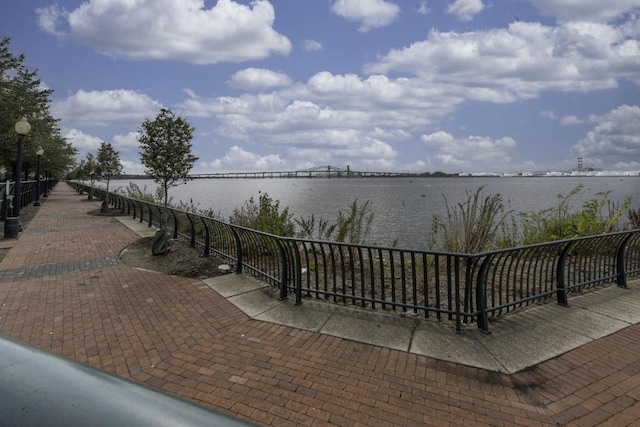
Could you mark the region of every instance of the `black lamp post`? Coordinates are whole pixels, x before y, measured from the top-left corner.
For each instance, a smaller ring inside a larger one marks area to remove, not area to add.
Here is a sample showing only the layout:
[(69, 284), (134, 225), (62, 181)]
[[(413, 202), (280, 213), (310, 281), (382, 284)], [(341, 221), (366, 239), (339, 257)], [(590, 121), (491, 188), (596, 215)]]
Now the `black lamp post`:
[(42, 155), (44, 154), (44, 149), (43, 151), (42, 147), (38, 147), (38, 150), (36, 151), (37, 159), (37, 181), (36, 194), (36, 198), (33, 204), (33, 206), (41, 206), (40, 197), (40, 168)]
[(23, 139), (28, 134), (31, 129), (31, 126), (24, 117), (15, 124), (15, 130), (17, 134), (17, 153), (13, 202), (12, 217), (7, 217), (5, 221), (5, 229), (4, 231), (5, 237), (17, 237), (20, 230), (20, 223), (19, 216), (22, 202), (21, 191), (22, 159), (23, 153)]

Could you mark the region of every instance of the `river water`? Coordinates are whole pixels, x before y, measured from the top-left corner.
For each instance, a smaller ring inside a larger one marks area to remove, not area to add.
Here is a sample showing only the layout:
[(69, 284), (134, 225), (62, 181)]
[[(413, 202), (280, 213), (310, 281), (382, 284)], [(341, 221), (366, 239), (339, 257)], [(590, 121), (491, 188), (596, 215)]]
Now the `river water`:
[[(640, 208), (640, 177), (508, 177), (408, 178), (316, 178), (281, 179), (196, 179), (168, 190), (174, 201), (192, 202), (202, 208), (211, 208), (227, 220), (235, 208), (241, 206), (252, 197), (257, 201), (261, 193), (267, 193), (274, 201), (279, 199), (281, 208), (288, 207), (295, 218), (308, 217), (312, 214), (317, 218), (321, 216), (333, 223), (341, 210), (347, 214), (350, 206), (356, 198), (361, 203), (369, 200), (375, 216), (369, 243), (385, 246), (397, 241), (400, 247), (426, 248), (433, 216), (446, 217), (445, 196), (450, 205), (466, 201), (466, 192), (474, 193), (480, 186), (484, 186), (483, 192), (484, 196), (500, 194), (510, 209), (516, 212), (538, 212), (542, 209), (557, 206), (559, 194), (566, 195), (578, 185), (584, 185), (584, 190), (575, 197), (574, 208), (580, 210), (584, 201), (596, 198), (599, 192), (610, 192), (609, 199), (615, 202), (623, 200), (625, 196), (632, 196), (632, 208)], [(152, 180), (113, 180), (110, 185), (111, 190), (121, 187), (126, 188), (131, 181), (150, 192), (158, 186)]]

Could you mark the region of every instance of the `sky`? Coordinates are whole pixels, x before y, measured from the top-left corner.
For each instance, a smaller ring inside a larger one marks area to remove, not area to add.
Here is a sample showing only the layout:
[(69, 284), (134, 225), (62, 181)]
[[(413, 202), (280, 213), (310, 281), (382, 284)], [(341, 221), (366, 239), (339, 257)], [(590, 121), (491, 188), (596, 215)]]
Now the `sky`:
[(137, 138), (141, 123), (167, 107), (194, 126), (193, 153), (199, 158), (192, 173), (275, 171), (299, 170), (328, 165), (359, 171), (429, 172), (498, 172), (571, 171), (581, 156), (584, 166), (615, 171), (640, 171), (640, 0), (339, 0), (57, 0), (4, 1), (0, 6), (0, 37), (10, 37), (12, 54), (25, 54), (27, 68), (36, 69), (44, 87), (53, 89), (51, 112), (58, 120), (62, 133), (79, 151), (78, 160), (96, 151), (102, 141), (111, 143), (119, 153), (126, 173), (142, 173)]

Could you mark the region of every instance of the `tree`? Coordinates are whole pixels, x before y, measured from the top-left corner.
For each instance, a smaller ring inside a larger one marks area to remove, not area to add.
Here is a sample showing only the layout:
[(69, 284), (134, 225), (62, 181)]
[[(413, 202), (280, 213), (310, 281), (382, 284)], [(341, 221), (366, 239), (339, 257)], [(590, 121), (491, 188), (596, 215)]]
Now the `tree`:
[(88, 178), (90, 181), (90, 191), (88, 197), (89, 201), (93, 199), (94, 187), (94, 183), (97, 177), (97, 167), (94, 155), (92, 153), (88, 153), (84, 161), (84, 167), (83, 176)]
[[(106, 189), (108, 194), (110, 180), (113, 178), (119, 178), (122, 174), (122, 163), (121, 165), (119, 154), (110, 143), (102, 142), (97, 152), (97, 165), (96, 163), (97, 175), (99, 178), (106, 179), (107, 184)], [(108, 212), (108, 201), (104, 199), (101, 208), (102, 212)]]
[[(9, 48), (10, 38), (1, 38), (0, 43), (0, 167), (10, 171), (12, 176), (16, 177), (18, 172), (27, 175), (34, 170), (34, 166), (37, 162), (36, 150), (37, 146), (41, 146), (45, 152), (42, 162), (42, 168), (54, 175), (60, 176), (74, 164), (74, 158), (77, 152), (61, 135), (57, 124), (58, 120), (52, 117), (49, 110), (50, 98), (53, 91), (49, 89), (43, 89), (43, 84), (37, 77), (37, 70), (29, 70), (24, 64), (25, 59), (24, 55), (13, 55)], [(22, 117), (26, 117), (32, 127), (24, 142), (23, 166), (21, 171), (15, 171), (17, 151), (14, 123)]]
[(198, 158), (191, 153), (194, 128), (183, 118), (175, 115), (172, 111), (163, 107), (160, 112), (153, 121), (146, 119), (141, 125), (139, 139), (140, 159), (145, 168), (145, 173), (161, 186), (163, 192), (165, 209), (168, 203), (168, 192), (169, 188), (185, 183), (189, 180), (189, 173)]

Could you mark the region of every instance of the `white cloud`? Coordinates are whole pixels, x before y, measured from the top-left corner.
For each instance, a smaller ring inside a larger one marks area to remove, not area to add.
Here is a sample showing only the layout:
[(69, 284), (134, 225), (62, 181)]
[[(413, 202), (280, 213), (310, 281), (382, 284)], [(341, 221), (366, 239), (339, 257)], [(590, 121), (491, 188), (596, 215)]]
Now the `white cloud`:
[(640, 154), (640, 106), (623, 105), (600, 117), (591, 119), (598, 123), (592, 131), (588, 132), (584, 138), (571, 148), (571, 153), (577, 156), (590, 156), (599, 161), (603, 157), (613, 162), (628, 162), (630, 158), (638, 158)]
[(537, 114), (541, 117), (552, 120), (557, 120), (558, 118), (557, 114), (552, 110), (545, 110), (540, 112)]
[(140, 135), (138, 131), (134, 132), (130, 132), (124, 135), (114, 135), (112, 139), (112, 143), (115, 149), (120, 151), (137, 151), (139, 147), (139, 141), (138, 139)]
[(594, 90), (617, 88), (619, 78), (626, 78), (640, 84), (640, 43), (627, 39), (622, 28), (602, 24), (574, 23), (551, 28), (538, 23), (513, 22), (508, 28), (460, 33), (431, 31), (427, 39), (401, 49), (393, 49), (376, 63), (367, 65), (364, 70), (369, 73), (395, 73), (411, 74), (424, 85), (452, 85), (451, 91), (465, 98), (493, 102), (511, 102), (521, 99), (535, 98), (543, 91), (575, 91), (586, 92)]
[(66, 132), (63, 137), (75, 148), (79, 151), (79, 155), (83, 158), (88, 152), (95, 152), (100, 146), (103, 140), (99, 138), (85, 133), (80, 130), (73, 128)]
[(58, 28), (68, 15), (65, 9), (56, 4), (45, 7), (36, 9), (37, 25), (44, 31), (61, 38), (66, 34)]
[(121, 164), (123, 165), (123, 173), (128, 174), (133, 174), (140, 175), (144, 174), (145, 168), (139, 161), (121, 160)]
[(240, 70), (233, 74), (227, 83), (234, 88), (247, 89), (265, 89), (273, 87), (277, 87), (288, 86), (292, 84), (291, 79), (285, 74), (265, 69), (251, 68), (246, 68), (248, 69)]
[(629, 13), (640, 8), (640, 3), (636, 0), (608, 0), (604, 3), (603, 0), (530, 0), (539, 11), (545, 14), (553, 16), (561, 21), (586, 21), (607, 22), (619, 17), (626, 13)]
[[(273, 28), (275, 14), (272, 4), (265, 0), (255, 0), (250, 6), (242, 5), (231, 0), (220, 0), (210, 9), (205, 9), (202, 0), (88, 0), (68, 14), (69, 35), (78, 42), (89, 46), (107, 55), (137, 59), (169, 59), (201, 64), (210, 64), (222, 62), (239, 62), (266, 58), (274, 54), (289, 54), (292, 45), (288, 38), (276, 32)], [(58, 22), (61, 16), (54, 8), (38, 9), (40, 27), (49, 33), (59, 34)]]
[(455, 16), (459, 19), (466, 22), (470, 21), (479, 13), (484, 9), (484, 5), (482, 0), (456, 0), (446, 8), (446, 12)]
[(225, 137), (252, 141), (258, 138), (274, 144), (316, 144), (326, 138), (325, 131), (352, 129), (357, 130), (367, 137), (386, 140), (403, 140), (414, 129), (419, 129), (451, 112), (463, 99), (438, 87), (414, 85), (407, 79), (392, 80), (384, 76), (372, 76), (364, 80), (356, 75), (335, 75), (323, 71), (310, 78), (306, 84), (296, 84), (271, 93), (233, 97), (201, 98), (192, 93), (179, 107), (189, 116), (214, 118), (221, 123), (216, 132)]
[(640, 163), (635, 161), (631, 161), (629, 162), (619, 162), (614, 165), (615, 170), (639, 170), (640, 168)]
[(62, 117), (66, 123), (70, 123), (94, 126), (104, 126), (114, 124), (137, 124), (145, 119), (156, 115), (161, 105), (146, 95), (130, 90), (118, 89), (120, 90), (90, 91), (80, 90), (73, 95), (61, 101), (53, 102), (52, 111), (56, 117)]
[(517, 145), (515, 139), (508, 137), (493, 139), (488, 137), (472, 136), (458, 138), (446, 132), (439, 131), (421, 137), (422, 142), (429, 150), (429, 163), (435, 168), (441, 167), (447, 170), (482, 171), (480, 170), (500, 171), (511, 167), (511, 160), (509, 154)]
[[(125, 135), (114, 135), (111, 142), (116, 151), (118, 151), (125, 173), (142, 174), (144, 167), (137, 162), (125, 160), (126, 154), (132, 152), (137, 153), (138, 145), (138, 132), (131, 132)], [(76, 157), (78, 161), (85, 159), (87, 154), (91, 153), (95, 156), (102, 142), (108, 142), (101, 138), (84, 132), (75, 128), (73, 128), (65, 132), (63, 136), (78, 152)]]
[(324, 46), (319, 42), (315, 40), (303, 40), (301, 43), (303, 50), (309, 52), (316, 51), (320, 51), (324, 49)]
[(222, 158), (216, 159), (210, 162), (201, 162), (195, 167), (196, 173), (219, 172), (235, 171), (239, 170), (248, 172), (253, 171), (269, 171), (283, 169), (286, 164), (285, 160), (281, 158), (279, 154), (273, 154), (263, 155), (247, 151), (237, 146), (232, 146)]
[(327, 130), (315, 135), (320, 138), (321, 144), (310, 144), (293, 147), (290, 151), (291, 158), (300, 162), (310, 159), (314, 160), (315, 164), (335, 164), (342, 165), (358, 163), (370, 165), (383, 163), (388, 165), (394, 164), (398, 153), (391, 145), (382, 141), (369, 137), (358, 131), (352, 130)]
[(382, 27), (390, 25), (398, 16), (400, 12), (400, 7), (394, 3), (384, 0), (335, 0), (331, 7), (331, 11), (340, 16), (354, 22), (360, 22), (361, 25), (357, 31), (366, 32), (374, 28)]
[(574, 115), (570, 115), (565, 117), (560, 120), (560, 124), (564, 126), (569, 126), (576, 125), (584, 123), (584, 120), (581, 119)]
[(426, 1), (422, 0), (421, 0), (419, 8), (417, 10), (418, 14), (425, 15), (429, 13), (430, 11), (430, 9), (429, 9)]

